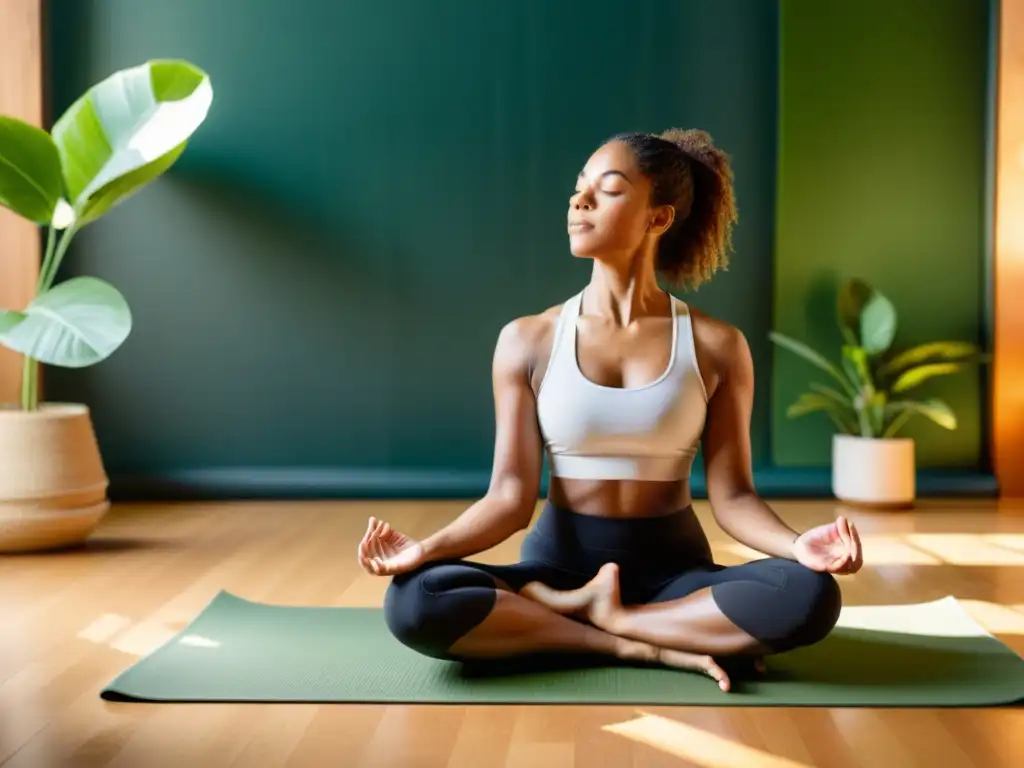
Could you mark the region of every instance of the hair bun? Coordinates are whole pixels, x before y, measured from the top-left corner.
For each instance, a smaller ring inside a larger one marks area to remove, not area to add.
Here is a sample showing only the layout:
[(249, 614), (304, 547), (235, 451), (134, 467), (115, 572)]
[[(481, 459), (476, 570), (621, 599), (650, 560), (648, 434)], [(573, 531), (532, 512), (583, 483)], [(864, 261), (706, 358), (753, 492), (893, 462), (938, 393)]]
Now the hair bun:
[(661, 138), (674, 144), (691, 158), (711, 167), (716, 168), (715, 156), (718, 152), (711, 136), (708, 132), (700, 129), (689, 129), (671, 128), (659, 134)]

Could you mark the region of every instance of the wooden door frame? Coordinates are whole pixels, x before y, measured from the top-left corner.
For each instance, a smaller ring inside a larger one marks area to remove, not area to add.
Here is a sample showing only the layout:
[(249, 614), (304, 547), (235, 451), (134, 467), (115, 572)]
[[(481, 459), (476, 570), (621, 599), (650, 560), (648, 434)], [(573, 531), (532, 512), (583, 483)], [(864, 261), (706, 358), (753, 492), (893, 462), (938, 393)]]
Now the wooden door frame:
[(991, 455), (1001, 494), (1006, 497), (1024, 497), (1024, 0), (1002, 0), (997, 2), (997, 42), (994, 51), (994, 108), (992, 116), (994, 145), (993, 234), (991, 289), (991, 330), (993, 349), (991, 408)]
[[(44, 116), (43, 47), (43, 0), (3, 0), (0, 4), (0, 25), (4, 43), (0, 48), (0, 114), (13, 116), (42, 127)], [(19, 218), (5, 208), (0, 207), (0, 308), (22, 309), (31, 300), (38, 277), (41, 256), (40, 233), (36, 226)], [(0, 403), (17, 402), (21, 391), (22, 358), (0, 346)]]

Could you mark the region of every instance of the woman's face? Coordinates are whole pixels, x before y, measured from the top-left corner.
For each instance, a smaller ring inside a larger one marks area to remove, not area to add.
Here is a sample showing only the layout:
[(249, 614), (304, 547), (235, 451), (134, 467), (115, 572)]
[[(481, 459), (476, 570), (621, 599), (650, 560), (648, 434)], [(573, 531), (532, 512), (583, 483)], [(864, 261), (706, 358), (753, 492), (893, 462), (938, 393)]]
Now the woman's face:
[(671, 221), (671, 208), (664, 206), (656, 210), (649, 205), (651, 188), (649, 180), (640, 172), (631, 149), (622, 142), (612, 141), (598, 149), (590, 158), (578, 177), (568, 210), (568, 232), (571, 252), (578, 257), (619, 256), (628, 258), (638, 251), (646, 236), (663, 232)]

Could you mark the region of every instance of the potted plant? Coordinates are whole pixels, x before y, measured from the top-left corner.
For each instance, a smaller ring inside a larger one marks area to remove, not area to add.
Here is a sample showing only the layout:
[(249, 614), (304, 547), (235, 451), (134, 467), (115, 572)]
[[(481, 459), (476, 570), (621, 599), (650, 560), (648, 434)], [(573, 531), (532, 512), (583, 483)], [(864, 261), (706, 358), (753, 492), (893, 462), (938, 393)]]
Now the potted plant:
[(184, 60), (154, 60), (115, 73), (90, 88), (57, 119), (49, 132), (9, 116), (0, 116), (0, 204), (46, 231), (44, 254), (34, 296), (25, 308), (0, 308), (0, 343), (24, 357), (20, 402), (0, 405), (0, 552), (39, 551), (84, 542), (108, 509), (107, 480), (87, 404), (38, 402), (39, 365), (80, 368), (100, 363), (116, 351), (130, 334), (132, 319), (128, 303), (115, 287), (100, 279), (82, 275), (54, 285), (61, 263), (76, 234), (170, 168), (184, 150), (190, 137), (206, 118), (214, 94), (207, 74)]
[(988, 359), (975, 344), (961, 341), (936, 341), (897, 351), (894, 345), (897, 329), (897, 314), (893, 302), (862, 279), (850, 279), (841, 286), (837, 299), (837, 320), (843, 339), (838, 366), (803, 343), (775, 331), (768, 335), (774, 343), (802, 357), (828, 375), (839, 387), (814, 382), (787, 410), (787, 417), (794, 418), (818, 412), (830, 418), (836, 429), (832, 444), (832, 491), (838, 499), (851, 503), (888, 507), (912, 506), (916, 496), (914, 440), (899, 433), (911, 418), (921, 415), (945, 430), (957, 429), (957, 417), (948, 404), (937, 397), (916, 398), (918, 387), (936, 377), (953, 374)]

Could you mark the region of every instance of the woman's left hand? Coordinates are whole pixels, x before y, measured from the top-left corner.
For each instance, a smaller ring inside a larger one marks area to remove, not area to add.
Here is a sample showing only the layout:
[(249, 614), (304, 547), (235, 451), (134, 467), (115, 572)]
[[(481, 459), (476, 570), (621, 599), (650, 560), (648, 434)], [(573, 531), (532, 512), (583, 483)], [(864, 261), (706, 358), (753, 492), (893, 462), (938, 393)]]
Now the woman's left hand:
[(860, 538), (855, 525), (841, 515), (836, 521), (813, 528), (803, 533), (794, 543), (792, 548), (793, 556), (798, 562), (815, 571), (839, 574), (850, 574), (858, 572), (863, 564)]

